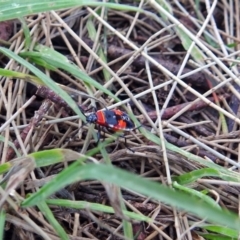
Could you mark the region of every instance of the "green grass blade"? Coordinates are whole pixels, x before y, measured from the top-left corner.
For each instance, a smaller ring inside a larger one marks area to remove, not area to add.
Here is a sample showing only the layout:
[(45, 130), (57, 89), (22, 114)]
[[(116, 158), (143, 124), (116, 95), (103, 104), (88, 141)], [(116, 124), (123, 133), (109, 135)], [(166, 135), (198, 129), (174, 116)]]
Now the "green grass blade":
[[(179, 37), (181, 40), (183, 46), (185, 50), (188, 50), (190, 47), (193, 41), (191, 39), (185, 32), (178, 27), (176, 27), (176, 32)], [(203, 62), (204, 60), (202, 53), (199, 48), (195, 45), (192, 49), (191, 51), (191, 55), (196, 61), (200, 61)]]
[(123, 219), (122, 221), (123, 225), (123, 229), (124, 235), (126, 239), (134, 239), (133, 229), (132, 226), (131, 222), (128, 221)]
[[(89, 35), (89, 36), (92, 41), (96, 41), (95, 40), (97, 34), (97, 32), (95, 28), (95, 27), (91, 18), (89, 18), (87, 22), (87, 25), (86, 25)], [(107, 56), (105, 55), (103, 50), (101, 46), (99, 46), (99, 48), (97, 52), (97, 53), (101, 60), (107, 64)], [(111, 75), (105, 68), (101, 71), (103, 71), (103, 73), (105, 81), (106, 81), (110, 80), (111, 76)]]
[[(29, 82), (37, 86), (41, 85), (45, 86), (44, 82), (40, 79), (32, 75), (24, 73), (16, 72), (17, 71), (8, 70), (0, 68), (0, 75), (3, 76), (11, 78), (14, 80), (14, 78), (21, 79), (25, 81)], [(94, 97), (89, 95), (84, 92), (70, 88), (67, 87), (63, 85), (59, 84), (58, 84), (62, 89), (68, 92), (73, 93), (71, 92), (78, 94), (79, 96), (83, 96), (85, 97), (95, 99), (93, 100), (98, 101), (98, 99)], [(102, 104), (104, 105), (103, 102)], [(54, 69), (56, 69), (55, 67)]]
[[(125, 219), (122, 219), (123, 229), (124, 235), (126, 239), (134, 239), (133, 229), (132, 224), (131, 222)], [(125, 203), (124, 203), (122, 195), (120, 191), (119, 190), (120, 200), (121, 201), (120, 204), (121, 210), (124, 215), (125, 210), (126, 212), (127, 210)]]
[(18, 62), (24, 66), (32, 72), (39, 78), (43, 81), (46, 86), (47, 86), (57, 94), (57, 95), (62, 97), (73, 110), (76, 114), (78, 114), (82, 119), (86, 119), (85, 118), (79, 109), (77, 105), (68, 94), (59, 87), (53, 80), (38, 69), (28, 62), (10, 50), (2, 47), (0, 47), (0, 52), (1, 52), (10, 58), (11, 58)]
[(8, 163), (4, 163), (0, 165), (0, 175), (5, 173), (9, 171), (13, 165), (11, 162), (6, 162)]
[(41, 212), (42, 213), (43, 213), (45, 217), (51, 225), (62, 240), (68, 240), (69, 238), (67, 234), (59, 223), (55, 218), (52, 212), (46, 203), (43, 201), (37, 205)]
[[(114, 209), (111, 207), (96, 203), (93, 203), (85, 201), (74, 201), (62, 199), (47, 199), (46, 202), (47, 204), (52, 205), (64, 207), (68, 208), (81, 209), (88, 209), (92, 211), (97, 211), (107, 213), (114, 213)], [(143, 221), (148, 222), (148, 223), (153, 221), (152, 219), (142, 215), (132, 212), (125, 210), (123, 210), (124, 215), (125, 215), (130, 218), (137, 221)]]
[(36, 1), (34, 0), (23, 0), (14, 2), (11, 0), (5, 0), (1, 2), (0, 19), (0, 21), (4, 21), (6, 20), (18, 18), (33, 14), (38, 13), (54, 10), (60, 10), (75, 7), (79, 7), (84, 6), (82, 7), (90, 6), (97, 7), (102, 6), (118, 10), (131, 11), (138, 11), (142, 12), (142, 10), (136, 7), (131, 6), (122, 4), (108, 3), (90, 0), (72, 0), (68, 1), (64, 0), (53, 0), (55, 1), (49, 0)]
[[(170, 13), (172, 13), (172, 8), (166, 0), (156, 0), (157, 3), (161, 5), (164, 9)], [(165, 14), (164, 15), (161, 11), (160, 14), (160, 15), (163, 19), (163, 20), (167, 22), (168, 20), (168, 19)]]
[(204, 238), (204, 239), (209, 240), (238, 240), (238, 238), (234, 238), (223, 236), (222, 236), (219, 234), (210, 234), (200, 233), (198, 234)]
[(177, 182), (173, 182), (173, 186), (174, 188), (190, 194), (194, 196), (200, 197), (198, 198), (205, 200), (203, 201), (207, 202), (214, 207), (216, 207), (220, 209), (220, 207), (213, 199), (206, 195), (201, 192), (194, 189), (189, 188), (178, 184)]
[(142, 178), (134, 174), (116, 168), (110, 165), (98, 164), (88, 164), (84, 166), (80, 165), (77, 161), (70, 166), (62, 171), (55, 179), (42, 187), (38, 192), (33, 194), (22, 202), (22, 207), (28, 207), (33, 206), (42, 201), (57, 191), (72, 183), (83, 180), (91, 179), (95, 179), (106, 182), (111, 183), (124, 188), (127, 188), (133, 191), (138, 192), (154, 199), (161, 201), (178, 208), (194, 213), (200, 217), (205, 218), (216, 223), (224, 225), (240, 231), (240, 221), (238, 216), (226, 210), (217, 208), (197, 197), (188, 194), (184, 192), (177, 191), (157, 183)]
[(62, 162), (67, 161), (65, 162), (75, 160), (81, 157), (81, 155), (74, 151), (67, 149), (59, 149), (61, 148), (57, 149), (45, 150), (29, 154), (28, 157), (32, 158), (35, 162), (37, 167), (42, 167), (51, 165)]
[(22, 79), (26, 81), (30, 82), (35, 85), (37, 86), (38, 85), (44, 85), (43, 81), (42, 81), (38, 78), (32, 75), (24, 73), (14, 71), (0, 68), (0, 75), (3, 76), (13, 78), (17, 78)]
[(34, 161), (35, 166), (38, 167), (42, 167), (51, 165), (63, 162), (66, 162), (75, 160), (81, 157), (81, 155), (74, 151), (66, 149), (52, 149), (50, 150), (46, 150), (33, 153), (29, 154), (29, 155), (17, 158), (6, 163), (0, 165), (0, 174), (6, 173), (7, 172), (13, 167), (25, 161), (27, 162), (30, 161)]
[(101, 91), (105, 93), (111, 97), (116, 101), (119, 101), (119, 99), (107, 89), (93, 79), (85, 73), (80, 70), (76, 65), (71, 62), (64, 56), (54, 50), (44, 46), (38, 45), (35, 49), (40, 52), (27, 52), (21, 53), (21, 56), (31, 59), (34, 63), (36, 63), (40, 60), (44, 61), (49, 66), (62, 69), (68, 72), (77, 78), (82, 80), (85, 84), (91, 85), (95, 87)]
[(203, 177), (220, 177), (221, 179), (221, 174), (217, 169), (207, 168), (202, 168), (204, 169), (195, 170), (182, 175), (177, 177), (173, 177), (173, 180), (178, 182), (179, 184), (183, 185), (195, 182), (197, 180)]
[(25, 49), (29, 49), (31, 44), (31, 38), (30, 31), (26, 23), (25, 19), (21, 17), (22, 18), (19, 18), (20, 21), (22, 25), (22, 27), (24, 34), (25, 39), (24, 46), (25, 44)]
[(99, 143), (97, 147), (93, 148), (89, 151), (83, 156), (79, 154), (79, 153), (69, 149), (57, 149), (45, 150), (29, 154), (29, 155), (17, 158), (14, 159), (6, 163), (0, 165), (0, 174), (3, 174), (7, 172), (13, 167), (20, 164), (25, 161), (34, 161), (36, 167), (42, 167), (52, 165), (58, 163), (72, 161), (80, 158), (81, 156), (81, 161), (79, 160), (78, 159), (79, 163), (83, 162), (88, 159), (89, 156), (92, 156), (100, 152), (100, 150), (104, 149), (107, 145), (113, 141), (113, 138), (109, 139), (107, 139), (103, 142)]
[(237, 239), (238, 235), (238, 232), (237, 231), (223, 226), (213, 225), (208, 225), (201, 227), (209, 231), (224, 235), (228, 237), (235, 238)]
[(6, 218), (6, 214), (4, 209), (1, 209), (0, 212), (0, 239), (4, 239), (4, 229)]

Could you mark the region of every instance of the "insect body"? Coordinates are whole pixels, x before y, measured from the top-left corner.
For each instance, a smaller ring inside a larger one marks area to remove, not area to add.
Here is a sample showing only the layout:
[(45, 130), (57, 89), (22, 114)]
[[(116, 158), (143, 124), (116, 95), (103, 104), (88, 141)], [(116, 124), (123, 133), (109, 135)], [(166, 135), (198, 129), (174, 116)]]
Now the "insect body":
[(129, 117), (128, 114), (118, 109), (109, 110), (107, 109), (105, 110), (99, 110), (94, 113), (90, 114), (91, 115), (86, 116), (86, 121), (89, 123), (91, 123), (99, 125), (107, 128), (113, 131), (130, 131), (135, 129), (135, 125), (134, 124)]
[[(84, 114), (86, 118), (86, 122), (90, 124), (94, 124), (97, 125), (98, 129), (98, 142), (100, 139), (100, 127), (104, 127), (111, 131), (115, 132), (130, 131), (137, 129), (142, 126), (136, 127), (129, 117), (128, 114), (118, 109), (108, 110), (110, 109), (98, 110), (94, 110), (96, 111), (92, 113), (88, 115), (87, 116), (84, 112), (82, 108), (81, 110), (83, 114)], [(126, 138), (122, 134), (118, 137), (123, 137), (125, 140), (125, 144), (126, 148), (133, 152), (135, 152), (133, 150), (128, 147), (126, 142)]]

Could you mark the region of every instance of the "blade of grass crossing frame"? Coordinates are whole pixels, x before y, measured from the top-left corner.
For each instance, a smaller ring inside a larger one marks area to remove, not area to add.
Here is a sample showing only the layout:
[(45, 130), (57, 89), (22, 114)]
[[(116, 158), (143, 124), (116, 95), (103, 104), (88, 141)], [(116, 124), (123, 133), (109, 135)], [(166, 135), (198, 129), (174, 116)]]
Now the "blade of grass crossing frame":
[(6, 20), (18, 18), (37, 13), (40, 13), (53, 10), (60, 10), (77, 7), (82, 7), (80, 6), (86, 7), (88, 6), (99, 7), (101, 6), (118, 10), (129, 11), (136, 11), (143, 12), (143, 10), (136, 7), (122, 4), (111, 3), (103, 2), (88, 0), (73, 0), (69, 1), (63, 0), (54, 0), (54, 5), (52, 0), (47, 0), (37, 1), (33, 0), (23, 1), (16, 1), (16, 3), (15, 3), (11, 0), (5, 0), (1, 2), (0, 21), (4, 21)]
[[(3, 174), (7, 172), (13, 167), (21, 162), (28, 161), (34, 161), (36, 166), (37, 167), (41, 167), (48, 166), (59, 163), (71, 161), (75, 160), (81, 157), (82, 155), (76, 152), (69, 149), (53, 149), (49, 150), (45, 150), (29, 154), (29, 155), (17, 158), (14, 159), (6, 163), (0, 165), (0, 174)], [(87, 159), (87, 155), (86, 157), (85, 161)]]
[[(45, 85), (43, 81), (40, 79), (34, 76), (29, 74), (23, 73), (18, 72), (4, 69), (0, 68), (0, 75), (3, 76), (13, 78), (18, 78), (31, 83), (37, 86), (40, 85)], [(103, 103), (95, 97), (91, 96), (88, 94), (84, 92), (77, 90), (75, 90), (69, 87), (59, 84), (58, 84), (63, 90), (68, 92), (72, 93), (72, 92), (84, 97), (91, 98), (96, 101), (99, 101), (104, 107), (104, 103)], [(54, 66), (54, 70), (56, 69)]]
[(114, 167), (110, 165), (98, 164), (93, 164), (79, 165), (78, 160), (56, 176), (56, 178), (45, 185), (36, 193), (33, 194), (22, 202), (22, 207), (26, 207), (33, 206), (44, 200), (52, 194), (57, 191), (72, 183), (83, 180), (95, 179), (100, 181), (107, 182), (120, 186), (145, 195), (159, 201), (162, 201), (170, 205), (193, 213), (202, 218), (206, 218), (210, 221), (230, 227), (236, 230), (240, 230), (240, 220), (238, 216), (224, 209), (220, 209), (197, 197), (185, 192), (178, 191), (140, 177), (136, 175)]
[(7, 172), (14, 166), (20, 162), (25, 161), (30, 161), (34, 160), (36, 165), (36, 167), (40, 167), (49, 166), (58, 163), (66, 162), (75, 160), (80, 158), (81, 156), (81, 160), (82, 161), (78, 160), (79, 164), (85, 162), (88, 158), (88, 157), (96, 154), (100, 152), (101, 149), (106, 147), (107, 145), (113, 141), (113, 139), (106, 139), (105, 141), (100, 143), (97, 147), (93, 148), (89, 151), (83, 156), (77, 152), (73, 151), (69, 149), (57, 149), (45, 150), (29, 154), (29, 155), (17, 158), (6, 163), (0, 165), (0, 174), (3, 174)]
[(19, 63), (24, 66), (32, 72), (45, 83), (45, 85), (49, 87), (52, 90), (58, 95), (62, 97), (73, 110), (73, 111), (81, 117), (81, 119), (85, 121), (85, 117), (84, 116), (79, 109), (77, 105), (68, 94), (64, 91), (50, 78), (34, 66), (16, 54), (10, 50), (2, 47), (0, 47), (0, 52), (1, 52), (10, 58), (12, 58)]
[[(68, 72), (74, 76), (78, 79), (80, 79), (85, 83), (93, 86), (105, 93), (111, 97), (116, 101), (120, 101), (118, 98), (102, 85), (101, 84), (97, 82), (85, 73), (80, 70), (76, 65), (71, 62), (64, 56), (54, 50), (44, 46), (40, 45), (39, 45), (35, 47), (35, 49), (40, 52), (27, 52), (21, 53), (21, 56), (31, 59), (33, 62), (38, 63), (36, 62), (40, 60), (38, 59), (44, 60), (48, 66), (59, 68), (60, 68)], [(59, 55), (61, 55), (61, 58), (59, 58)], [(55, 56), (57, 57), (52, 57)]]

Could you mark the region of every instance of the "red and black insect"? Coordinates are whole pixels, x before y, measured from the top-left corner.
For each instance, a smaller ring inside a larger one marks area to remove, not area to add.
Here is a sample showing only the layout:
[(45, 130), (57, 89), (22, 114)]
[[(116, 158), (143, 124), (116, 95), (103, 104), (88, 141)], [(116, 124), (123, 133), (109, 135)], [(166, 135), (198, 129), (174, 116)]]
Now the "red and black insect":
[[(135, 125), (130, 118), (127, 113), (124, 112), (118, 109), (108, 110), (110, 109), (106, 109), (102, 110), (95, 110), (95, 112), (90, 114), (87, 117), (83, 111), (82, 111), (86, 118), (86, 122), (92, 124), (96, 124), (98, 127), (98, 142), (100, 138), (100, 126), (105, 127), (109, 130), (115, 132), (127, 131), (131, 131), (136, 129), (140, 127), (135, 127)], [(125, 146), (132, 151), (131, 149), (127, 147), (126, 142), (126, 138), (122, 135), (119, 136), (125, 138)]]
[(89, 123), (91, 123), (99, 125), (107, 128), (111, 130), (116, 132), (119, 131), (130, 131), (135, 129), (135, 125), (134, 124), (129, 117), (128, 114), (118, 109), (116, 109), (110, 110), (107, 109), (103, 110), (99, 110), (94, 112), (87, 116), (86, 117), (86, 121)]

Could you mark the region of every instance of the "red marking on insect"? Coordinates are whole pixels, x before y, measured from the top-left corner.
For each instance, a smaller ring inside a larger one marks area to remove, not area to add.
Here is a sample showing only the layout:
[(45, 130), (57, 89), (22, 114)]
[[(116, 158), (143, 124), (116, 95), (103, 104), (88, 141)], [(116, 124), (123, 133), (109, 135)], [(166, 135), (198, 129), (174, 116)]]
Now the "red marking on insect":
[(86, 117), (86, 121), (89, 123), (91, 123), (99, 125), (107, 128), (114, 131), (130, 131), (135, 129), (135, 125), (134, 124), (129, 117), (128, 114), (118, 109), (108, 110), (109, 109), (105, 109), (103, 110), (99, 110), (94, 112), (87, 116)]

